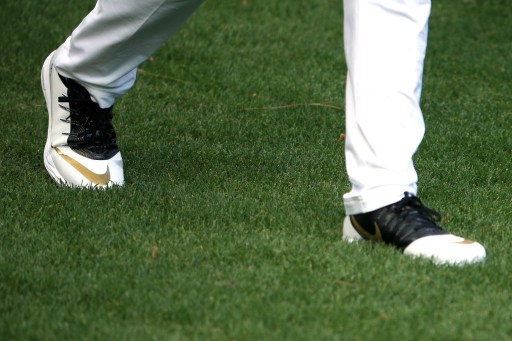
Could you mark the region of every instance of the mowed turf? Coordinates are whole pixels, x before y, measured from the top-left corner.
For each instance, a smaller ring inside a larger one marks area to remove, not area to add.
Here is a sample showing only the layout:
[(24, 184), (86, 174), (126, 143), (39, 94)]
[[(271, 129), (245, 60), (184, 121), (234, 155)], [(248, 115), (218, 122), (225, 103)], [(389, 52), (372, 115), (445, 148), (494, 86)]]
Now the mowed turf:
[(38, 79), (43, 58), (60, 44), (94, 5), (94, 1), (4, 1), (1, 12), (0, 101), (0, 340), (65, 340), (88, 339), (115, 340), (372, 340), (512, 340), (512, 281), (510, 241), (512, 237), (512, 120), (511, 85), (512, 75), (511, 6), (507, 0), (435, 1), (433, 5), (422, 102), (428, 130), (415, 159), (420, 178), (420, 196), (426, 204), (442, 211), (444, 225), (455, 233), (480, 241), (488, 251), (486, 263), (465, 267), (437, 267), (428, 261), (408, 259), (392, 248), (373, 243), (343, 244), (340, 232), (344, 215), (341, 197), (349, 188), (343, 157), (345, 67), (342, 46), (342, 8), (340, 0), (232, 1), (207, 1), (172, 40), (141, 66), (135, 88), (115, 105), (115, 123), (125, 163), (126, 185), (122, 188), (94, 191), (62, 188), (52, 183), (43, 166), (42, 152), (46, 137), (47, 117)]

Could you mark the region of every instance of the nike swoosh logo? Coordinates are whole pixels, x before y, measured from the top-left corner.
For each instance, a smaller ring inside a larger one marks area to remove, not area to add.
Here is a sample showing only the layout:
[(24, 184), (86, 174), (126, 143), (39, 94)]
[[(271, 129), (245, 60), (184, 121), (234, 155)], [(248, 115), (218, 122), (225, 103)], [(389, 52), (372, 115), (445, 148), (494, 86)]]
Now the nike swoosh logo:
[(462, 241), (458, 242), (454, 242), (454, 244), (458, 244), (467, 245), (475, 243), (474, 241), (465, 239)]
[(355, 218), (351, 216), (350, 219), (353, 226), (356, 230), (364, 239), (374, 241), (383, 241), (380, 229), (377, 223), (375, 221), (374, 224), (375, 232), (372, 234), (363, 228)]
[(100, 174), (93, 172), (76, 160), (69, 156), (64, 154), (60, 149), (56, 147), (52, 147), (59, 156), (61, 157), (70, 165), (75, 169), (88, 180), (93, 184), (98, 185), (104, 186), (108, 184), (110, 180), (110, 173), (108, 165), (106, 171), (107, 172)]

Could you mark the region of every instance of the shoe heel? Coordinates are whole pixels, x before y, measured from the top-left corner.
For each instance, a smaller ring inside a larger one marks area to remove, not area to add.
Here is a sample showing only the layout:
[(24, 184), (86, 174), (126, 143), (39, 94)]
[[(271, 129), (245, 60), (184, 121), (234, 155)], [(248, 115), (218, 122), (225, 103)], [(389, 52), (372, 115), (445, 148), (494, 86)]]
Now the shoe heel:
[(51, 112), (52, 108), (51, 95), (50, 90), (51, 92), (51, 72), (53, 57), (56, 51), (53, 51), (45, 60), (41, 69), (41, 86), (43, 94), (46, 104), (48, 116), (48, 123), (47, 138), (43, 154), (44, 165), (48, 172), (50, 176), (58, 182), (60, 181), (61, 177), (57, 170), (50, 154), (51, 152), (51, 143), (52, 121)]
[(343, 224), (342, 233), (343, 240), (350, 243), (358, 241), (363, 239), (361, 235), (356, 231), (351, 222), (349, 216), (345, 216)]

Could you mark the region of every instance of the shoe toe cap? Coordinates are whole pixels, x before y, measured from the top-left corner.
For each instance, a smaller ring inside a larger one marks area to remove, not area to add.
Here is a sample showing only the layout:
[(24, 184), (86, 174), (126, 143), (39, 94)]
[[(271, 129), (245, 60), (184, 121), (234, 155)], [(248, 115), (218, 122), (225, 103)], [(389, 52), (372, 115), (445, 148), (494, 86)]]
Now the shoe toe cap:
[(437, 264), (462, 265), (476, 263), (483, 261), (486, 256), (485, 248), (477, 242), (459, 237), (449, 234), (441, 235), (429, 236), (417, 239), (404, 249), (404, 254), (414, 257), (430, 258)]
[(109, 187), (113, 185), (123, 185), (124, 181), (123, 162), (120, 153), (117, 154), (112, 158), (108, 160), (91, 160), (74, 153), (69, 147), (62, 147), (60, 148), (53, 148), (50, 153), (51, 157), (51, 161), (50, 165), (55, 178), (66, 185), (75, 187)]

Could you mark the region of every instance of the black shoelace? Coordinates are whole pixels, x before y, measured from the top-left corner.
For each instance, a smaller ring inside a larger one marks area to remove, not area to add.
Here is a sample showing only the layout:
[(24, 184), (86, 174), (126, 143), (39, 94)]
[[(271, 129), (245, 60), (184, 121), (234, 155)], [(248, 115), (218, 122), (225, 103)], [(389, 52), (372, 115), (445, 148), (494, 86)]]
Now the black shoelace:
[(68, 94), (58, 97), (59, 103), (69, 103), (69, 109), (63, 106), (61, 107), (69, 112), (69, 116), (62, 120), (70, 124), (71, 128), (69, 133), (67, 142), (70, 147), (80, 153), (88, 157), (95, 158), (110, 157), (113, 153), (117, 152), (116, 136), (112, 121), (112, 108), (103, 109), (96, 103), (91, 100), (87, 90), (71, 79), (63, 79), (68, 89)]
[(441, 215), (435, 210), (425, 206), (418, 198), (409, 192), (405, 192), (403, 198), (399, 202), (395, 204), (392, 208), (398, 215), (404, 214), (412, 214), (428, 220), (437, 226), (437, 222), (441, 221)]

